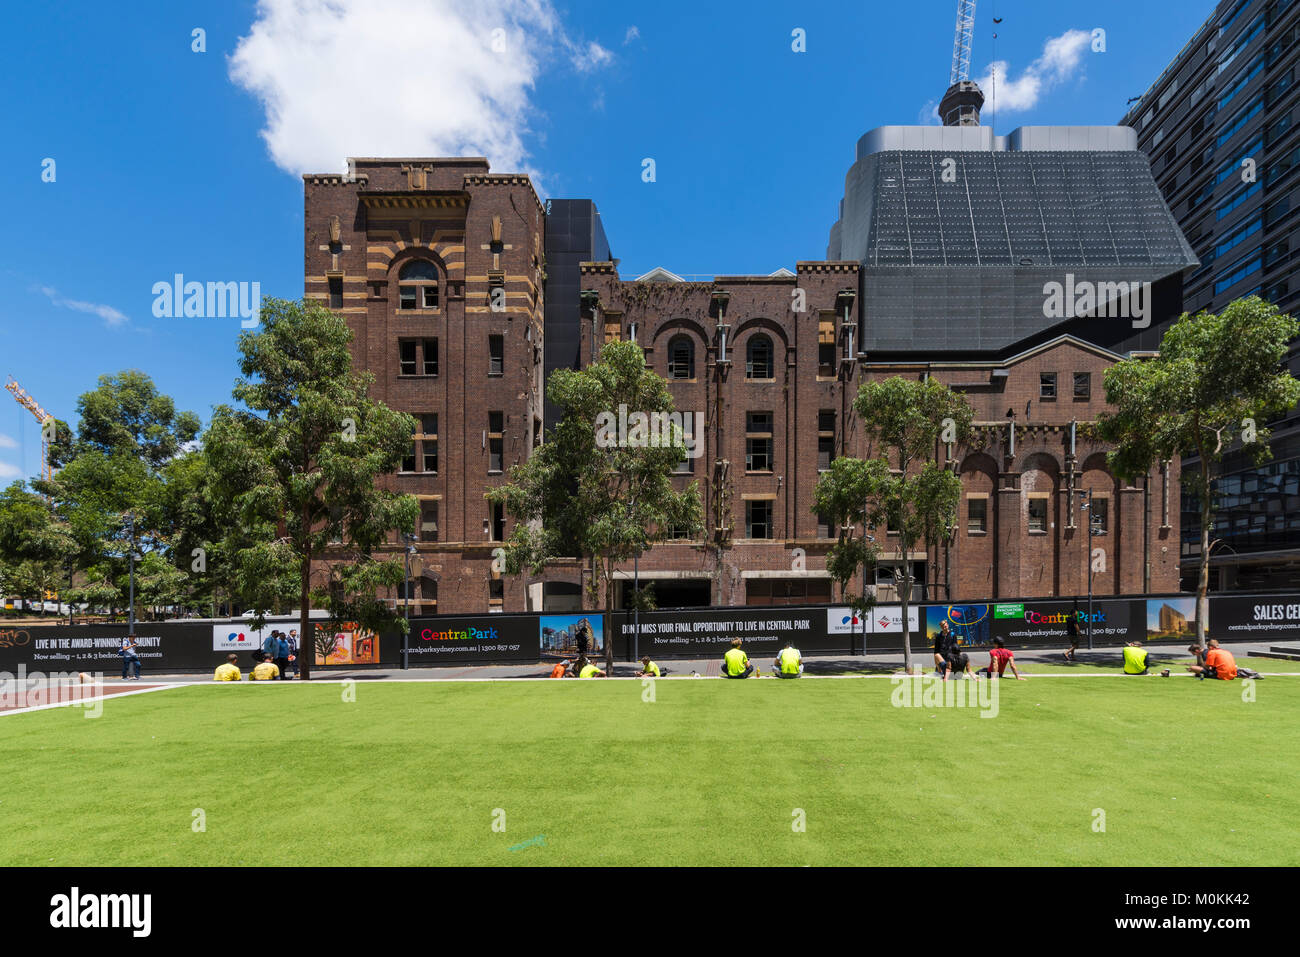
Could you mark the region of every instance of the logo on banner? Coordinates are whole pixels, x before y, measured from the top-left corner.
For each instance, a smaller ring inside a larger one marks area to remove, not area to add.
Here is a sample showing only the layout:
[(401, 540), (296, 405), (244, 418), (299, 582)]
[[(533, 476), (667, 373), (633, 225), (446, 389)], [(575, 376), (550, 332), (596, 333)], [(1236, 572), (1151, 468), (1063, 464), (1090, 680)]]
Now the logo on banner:
[(225, 624), (213, 626), (213, 650), (236, 652), (255, 649), (260, 646), (260, 641), (257, 635), (236, 625)]

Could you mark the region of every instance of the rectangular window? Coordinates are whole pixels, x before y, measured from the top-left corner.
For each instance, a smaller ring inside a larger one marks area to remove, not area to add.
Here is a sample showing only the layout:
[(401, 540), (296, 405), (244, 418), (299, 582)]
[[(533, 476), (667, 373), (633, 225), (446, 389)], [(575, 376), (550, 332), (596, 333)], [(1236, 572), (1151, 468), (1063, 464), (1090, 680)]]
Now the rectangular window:
[(439, 303), (439, 287), (435, 284), (433, 285), (426, 285), (421, 287), (423, 302), (422, 304), (424, 309), (437, 310)]
[(987, 534), (988, 501), (986, 497), (971, 497), (967, 499), (968, 510), (967, 525), (969, 534)]
[(1047, 533), (1047, 513), (1048, 499), (1044, 497), (1029, 498), (1028, 505), (1028, 530), (1032, 533)]
[(488, 335), (489, 351), (489, 375), (502, 375), (504, 370), (504, 335)]
[(772, 500), (746, 501), (746, 529), (747, 537), (753, 539), (773, 539), (772, 516)]
[(435, 500), (425, 500), (420, 503), (420, 518), (419, 541), (424, 542), (435, 542), (439, 541), (438, 534), (439, 502)]
[(820, 410), (818, 418), (818, 470), (822, 471), (830, 468), (831, 463), (835, 457), (835, 412), (831, 410)]
[(503, 503), (490, 503), (490, 526), (491, 540), (499, 542), (505, 540), (505, 516)]
[(438, 340), (434, 338), (423, 339), (423, 374), (427, 376), (437, 376), (439, 369), (439, 355)]
[(401, 285), (399, 288), (399, 310), (415, 310), (417, 307), (417, 291), (418, 287), (413, 285)]
[(1099, 498), (1094, 496), (1091, 505), (1092, 516), (1091, 520), (1092, 534), (1096, 535), (1107, 534), (1109, 530), (1109, 500), (1105, 498)]
[(503, 426), (504, 416), (503, 412), (489, 412), (488, 440), (489, 462), (489, 472), (503, 472), (503, 466), (504, 430)]
[(1087, 372), (1076, 372), (1074, 375), (1074, 398), (1078, 400), (1086, 400), (1090, 399), (1091, 393), (1091, 375)]
[(332, 309), (341, 309), (343, 306), (343, 281), (341, 276), (330, 276), (328, 280), (329, 306)]
[(832, 539), (837, 537), (835, 525), (832, 517), (824, 513), (818, 513), (816, 517), (817, 519), (817, 537), (820, 539)]
[(416, 471), (417, 456), (418, 452), (417, 447), (417, 443), (413, 441), (410, 446), (408, 452), (403, 457), (400, 469), (401, 472), (412, 473)]
[(404, 375), (417, 375), (417, 342), (413, 340), (399, 340), (399, 374)]
[(416, 438), (421, 444), (421, 471), (428, 473), (438, 473), (438, 429), (436, 413), (428, 413), (420, 416)]
[(489, 595), (489, 612), (501, 612), (504, 599), (504, 579), (492, 579), (488, 581)]
[(748, 412), (746, 420), (746, 472), (771, 472), (773, 467), (772, 412)]
[(836, 361), (835, 344), (831, 343), (820, 343), (818, 347), (818, 376), (824, 378), (834, 378), (836, 373), (835, 366)]
[(1049, 373), (1040, 373), (1040, 399), (1053, 400), (1057, 397), (1057, 374), (1053, 372)]

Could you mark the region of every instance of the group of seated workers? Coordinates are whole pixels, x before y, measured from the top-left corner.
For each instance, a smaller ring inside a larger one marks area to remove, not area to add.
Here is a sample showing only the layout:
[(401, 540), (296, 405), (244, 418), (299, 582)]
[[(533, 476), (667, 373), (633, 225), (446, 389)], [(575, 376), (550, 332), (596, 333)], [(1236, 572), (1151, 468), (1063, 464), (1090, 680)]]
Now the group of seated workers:
[[(249, 676), (249, 680), (259, 681), (277, 679), (280, 674), (279, 667), (270, 658), (264, 658), (256, 663)], [(225, 662), (214, 671), (214, 681), (240, 681), (243, 677), (237, 665), (237, 658), (236, 654), (231, 654)]]

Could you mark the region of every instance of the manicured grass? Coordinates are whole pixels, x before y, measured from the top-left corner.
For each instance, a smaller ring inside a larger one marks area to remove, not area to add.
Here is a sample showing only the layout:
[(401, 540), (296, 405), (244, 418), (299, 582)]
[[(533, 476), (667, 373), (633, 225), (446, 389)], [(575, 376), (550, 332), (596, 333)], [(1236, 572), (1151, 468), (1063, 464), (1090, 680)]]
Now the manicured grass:
[[(1275, 677), (1255, 684), (1256, 701), (1244, 702), (1242, 683), (1081, 678), (1001, 682), (995, 719), (974, 708), (894, 707), (888, 678), (784, 681), (662, 680), (649, 704), (639, 681), (357, 683), (355, 703), (345, 703), (340, 685), (203, 686), (107, 700), (98, 720), (68, 707), (0, 718), (0, 865), (206, 865), (927, 864), (1174, 865), (1300, 864), (1300, 751), (1300, 679)], [(494, 808), (504, 810), (506, 832), (493, 832)], [(806, 832), (792, 830), (796, 808), (806, 814)], [(203, 809), (206, 831), (193, 831), (194, 809)], [(1094, 832), (1095, 808), (1105, 812), (1105, 833)], [(510, 850), (543, 834), (545, 842)]]

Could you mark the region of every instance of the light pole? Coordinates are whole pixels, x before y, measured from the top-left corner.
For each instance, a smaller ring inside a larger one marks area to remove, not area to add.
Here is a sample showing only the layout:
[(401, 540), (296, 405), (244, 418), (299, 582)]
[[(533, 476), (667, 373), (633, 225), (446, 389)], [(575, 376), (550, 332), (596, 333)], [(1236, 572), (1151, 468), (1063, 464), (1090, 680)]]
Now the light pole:
[(1081, 505), (1082, 510), (1086, 512), (1086, 533), (1084, 553), (1088, 576), (1088, 649), (1093, 651), (1093, 579), (1091, 555), (1091, 539), (1095, 532), (1093, 522), (1093, 514), (1091, 509), (1092, 499), (1092, 490), (1088, 489), (1085, 493), (1087, 501)]
[(134, 605), (134, 565), (136, 557), (135, 551), (133, 514), (127, 513), (127, 520), (128, 533), (129, 585), (128, 630), (128, 637), (134, 637), (135, 626)]
[(404, 611), (406, 626), (403, 636), (402, 661), (402, 669), (407, 670), (409, 666), (410, 603), (411, 599), (411, 575), (410, 568), (411, 556), (416, 553), (415, 534), (406, 531), (401, 537), (405, 544), (404, 555), (405, 560), (404, 595)]

